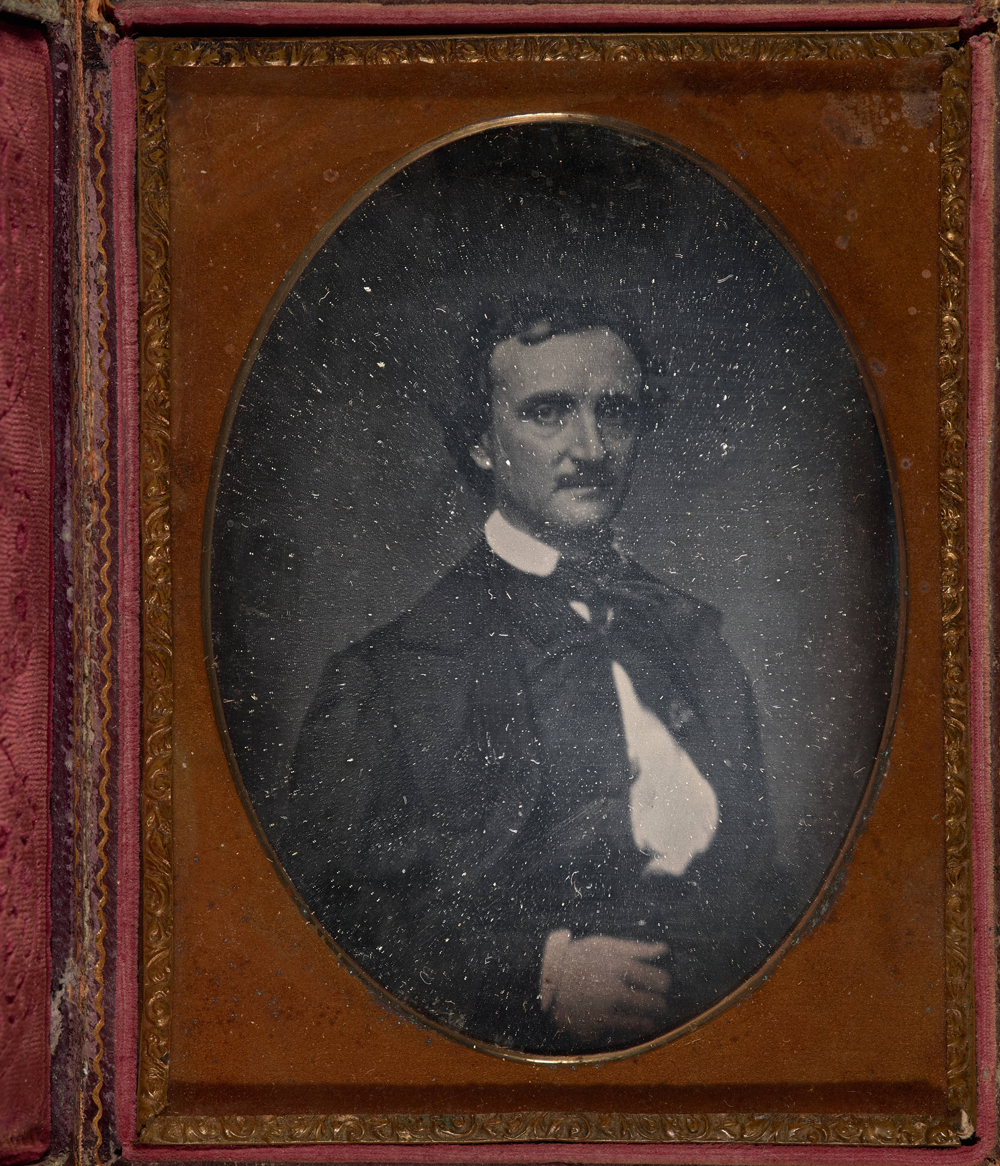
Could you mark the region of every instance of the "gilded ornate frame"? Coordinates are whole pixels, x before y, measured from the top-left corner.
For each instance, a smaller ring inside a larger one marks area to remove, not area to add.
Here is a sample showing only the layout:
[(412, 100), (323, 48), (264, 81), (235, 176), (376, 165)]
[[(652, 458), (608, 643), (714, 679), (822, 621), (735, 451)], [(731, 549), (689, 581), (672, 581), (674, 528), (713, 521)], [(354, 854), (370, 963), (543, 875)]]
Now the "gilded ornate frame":
[[(498, 36), (330, 40), (152, 39), (137, 41), (139, 146), (139, 235), (141, 342), (142, 671), (143, 699), (141, 998), (137, 1124), (140, 1142), (149, 1145), (463, 1144), (538, 1141), (660, 1143), (692, 1142), (947, 1146), (967, 1135), (975, 1109), (974, 1023), (970, 825), (969, 694), (966, 536), (968, 503), (965, 453), (967, 292), (966, 286), (970, 124), (968, 49), (954, 49), (952, 29), (909, 32)], [(939, 249), (939, 504), (942, 563), (942, 661), (945, 704), (947, 1053), (948, 1117), (833, 1114), (698, 1114), (507, 1113), (454, 1115), (364, 1114), (199, 1117), (166, 1115), (171, 1021), (172, 927), (172, 620), (170, 490), (170, 268), (166, 70), (171, 67), (348, 65), (369, 68), (475, 61), (633, 60), (654, 62), (858, 60), (925, 56), (931, 52), (951, 56), (942, 81), (941, 202)]]

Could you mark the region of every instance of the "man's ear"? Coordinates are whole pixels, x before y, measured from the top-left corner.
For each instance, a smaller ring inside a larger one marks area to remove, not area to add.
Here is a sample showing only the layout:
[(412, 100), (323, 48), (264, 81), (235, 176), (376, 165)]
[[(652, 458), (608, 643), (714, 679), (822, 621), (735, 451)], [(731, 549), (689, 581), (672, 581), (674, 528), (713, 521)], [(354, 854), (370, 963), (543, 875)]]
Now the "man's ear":
[(469, 451), (472, 461), (480, 470), (487, 471), (491, 471), (493, 467), (492, 457), (484, 443), (478, 443), (471, 446)]

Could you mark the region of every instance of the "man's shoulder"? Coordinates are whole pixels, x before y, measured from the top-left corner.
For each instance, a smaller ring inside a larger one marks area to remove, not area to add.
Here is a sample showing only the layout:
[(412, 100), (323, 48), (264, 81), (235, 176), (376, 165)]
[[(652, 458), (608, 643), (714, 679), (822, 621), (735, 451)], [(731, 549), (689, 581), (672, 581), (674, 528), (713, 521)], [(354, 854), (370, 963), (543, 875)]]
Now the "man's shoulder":
[(483, 638), (487, 606), (490, 601), (489, 572), (489, 551), (483, 539), (423, 594), (415, 605), (343, 652), (344, 660), (370, 661), (387, 654), (393, 655), (402, 652), (429, 652), (458, 656)]
[(681, 589), (674, 587), (643, 567), (636, 560), (629, 558), (627, 564), (630, 577), (635, 579), (652, 592), (673, 626), (687, 626), (693, 631), (720, 634), (724, 615), (719, 608)]
[(697, 679), (700, 689), (731, 693), (747, 691), (749, 683), (745, 668), (725, 635), (723, 612), (714, 605), (670, 585), (633, 562), (632, 575), (655, 608), (655, 616), (649, 625), (659, 630), (651, 635), (650, 644), (667, 650), (675, 662), (681, 662)]
[(313, 709), (327, 714), (332, 707), (383, 709), (387, 695), (392, 694), (438, 691), (442, 694), (465, 691), (483, 641), (482, 593), (488, 592), (488, 577), (484, 573), (486, 556), (477, 547), (443, 576), (412, 607), (343, 650), (334, 652), (328, 657), (319, 678)]

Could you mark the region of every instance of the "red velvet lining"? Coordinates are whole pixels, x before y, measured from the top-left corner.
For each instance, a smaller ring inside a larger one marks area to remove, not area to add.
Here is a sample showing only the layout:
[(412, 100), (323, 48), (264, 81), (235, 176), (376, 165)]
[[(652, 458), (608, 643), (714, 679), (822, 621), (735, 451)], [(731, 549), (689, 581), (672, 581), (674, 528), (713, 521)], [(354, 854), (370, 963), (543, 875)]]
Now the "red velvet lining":
[(52, 644), (52, 464), (50, 348), (52, 179), (52, 93), (47, 45), (41, 33), (14, 26), (0, 26), (0, 1026), (0, 1163), (33, 1160), (45, 1152), (49, 1139), (49, 795)]

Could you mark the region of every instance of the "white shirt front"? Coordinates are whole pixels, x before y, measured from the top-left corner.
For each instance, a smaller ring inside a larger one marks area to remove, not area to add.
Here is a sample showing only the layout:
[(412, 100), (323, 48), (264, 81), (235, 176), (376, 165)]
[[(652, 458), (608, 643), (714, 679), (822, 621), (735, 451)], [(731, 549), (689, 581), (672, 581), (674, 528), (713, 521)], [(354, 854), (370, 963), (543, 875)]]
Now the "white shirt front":
[[(682, 875), (694, 858), (709, 847), (719, 825), (719, 808), (714, 790), (661, 720), (641, 702), (623, 665), (612, 660), (611, 670), (621, 713), (627, 753), (633, 777), (630, 792), (630, 813), (633, 838), (640, 851), (651, 856), (646, 872)], [(486, 540), (495, 554), (520, 571), (541, 577), (551, 576), (559, 561), (559, 552), (528, 533), (515, 528), (496, 509), (485, 523)], [(590, 622), (591, 613), (582, 601), (569, 601), (578, 617)]]

